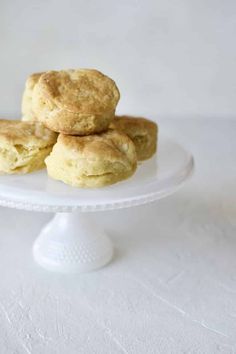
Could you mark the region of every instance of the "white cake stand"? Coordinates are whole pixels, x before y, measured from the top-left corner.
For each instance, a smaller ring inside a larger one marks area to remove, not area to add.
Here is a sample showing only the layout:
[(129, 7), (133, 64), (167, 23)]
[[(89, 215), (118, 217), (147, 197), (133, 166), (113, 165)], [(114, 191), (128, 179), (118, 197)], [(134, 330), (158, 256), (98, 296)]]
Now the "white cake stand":
[(44, 212), (51, 212), (56, 213), (52, 220), (42, 229), (33, 246), (33, 252), (36, 262), (48, 270), (63, 272), (84, 272), (96, 269), (106, 264), (111, 260), (113, 253), (112, 243), (102, 229), (92, 223), (89, 212), (110, 210), (135, 206), (151, 202), (164, 197), (176, 191), (191, 174), (193, 167), (193, 159), (190, 153), (173, 141), (166, 139), (159, 140), (158, 154), (151, 159), (141, 163), (135, 175), (129, 179), (111, 186), (99, 189), (76, 189), (47, 177), (46, 170), (22, 176), (17, 175), (5, 176), (0, 176), (0, 205), (14, 208)]

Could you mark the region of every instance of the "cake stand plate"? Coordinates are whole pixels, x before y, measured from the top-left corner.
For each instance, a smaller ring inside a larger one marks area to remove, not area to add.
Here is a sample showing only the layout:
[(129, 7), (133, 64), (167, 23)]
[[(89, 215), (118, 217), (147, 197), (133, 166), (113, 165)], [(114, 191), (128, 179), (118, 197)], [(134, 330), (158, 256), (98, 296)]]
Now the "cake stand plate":
[(94, 270), (106, 264), (111, 260), (113, 253), (112, 243), (103, 230), (92, 222), (89, 211), (103, 211), (129, 207), (145, 204), (157, 200), (175, 192), (192, 173), (194, 164), (192, 155), (174, 141), (163, 138), (159, 140), (158, 153), (150, 159), (141, 163), (134, 176), (129, 179), (108, 187), (97, 189), (80, 189), (74, 188), (49, 178), (45, 170), (21, 176), (17, 175), (0, 176), (0, 205), (14, 208), (44, 212), (52, 212), (56, 215), (41, 231), (33, 246), (33, 252), (36, 262), (47, 269), (66, 273), (75, 272), (84, 272)]

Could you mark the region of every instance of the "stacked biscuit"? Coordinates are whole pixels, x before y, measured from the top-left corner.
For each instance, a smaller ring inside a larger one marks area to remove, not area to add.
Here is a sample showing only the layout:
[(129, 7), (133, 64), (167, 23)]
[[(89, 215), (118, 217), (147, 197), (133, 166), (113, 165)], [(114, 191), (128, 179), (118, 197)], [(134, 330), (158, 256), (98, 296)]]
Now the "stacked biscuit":
[(22, 102), (22, 110), (23, 116), (22, 121), (0, 121), (0, 170), (5, 173), (26, 173), (42, 168), (45, 162), (49, 176), (75, 187), (99, 187), (115, 183), (133, 175), (137, 166), (137, 160), (144, 160), (151, 157), (156, 152), (157, 138), (157, 125), (153, 122), (143, 118), (134, 118), (125, 116), (115, 117), (115, 110), (120, 97), (119, 91), (114, 81), (96, 70), (82, 69), (78, 70), (50, 71), (31, 75), (27, 80)]

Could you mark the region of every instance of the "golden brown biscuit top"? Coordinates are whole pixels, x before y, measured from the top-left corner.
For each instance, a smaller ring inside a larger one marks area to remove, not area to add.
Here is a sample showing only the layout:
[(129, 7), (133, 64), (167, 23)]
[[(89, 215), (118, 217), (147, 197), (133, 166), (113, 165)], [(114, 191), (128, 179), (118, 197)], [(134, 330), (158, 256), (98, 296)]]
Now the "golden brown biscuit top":
[(141, 117), (121, 116), (116, 116), (114, 120), (111, 124), (111, 128), (115, 129), (113, 128), (119, 129), (122, 131), (124, 131), (131, 136), (134, 136), (139, 135), (137, 136), (146, 135), (148, 131), (149, 132), (155, 131), (159, 128), (158, 127), (156, 123), (147, 119)]
[(26, 81), (26, 88), (30, 90), (32, 90), (37, 82), (38, 82), (39, 79), (43, 73), (43, 72), (39, 73), (34, 73), (29, 76)]
[(115, 160), (125, 157), (132, 162), (136, 161), (136, 154), (135, 147), (133, 143), (129, 137), (123, 133), (113, 130), (108, 130), (107, 132), (100, 134), (91, 135), (87, 136), (72, 136), (60, 134), (58, 139), (58, 143), (61, 144), (71, 152), (77, 153), (78, 152), (80, 156), (87, 159), (92, 158), (96, 159)]
[(45, 127), (40, 123), (36, 122), (13, 120), (0, 119), (0, 142), (14, 144), (24, 144), (28, 145), (28, 144), (37, 146), (42, 147), (53, 144), (56, 140), (57, 134), (51, 131)]
[(72, 112), (87, 113), (99, 113), (111, 110), (113, 110), (117, 104), (120, 96), (119, 91), (114, 81), (97, 70), (87, 69), (81, 69), (77, 70), (53, 71), (47, 72), (40, 76), (37, 86), (37, 90), (41, 92), (45, 97), (46, 100), (60, 109), (65, 109)]

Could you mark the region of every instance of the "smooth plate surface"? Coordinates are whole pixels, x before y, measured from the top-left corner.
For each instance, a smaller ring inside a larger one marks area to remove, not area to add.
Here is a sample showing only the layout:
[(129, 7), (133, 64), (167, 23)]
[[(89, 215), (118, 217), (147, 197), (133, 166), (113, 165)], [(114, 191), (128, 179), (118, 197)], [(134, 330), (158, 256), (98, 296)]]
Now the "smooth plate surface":
[(162, 138), (159, 142), (158, 153), (151, 159), (141, 163), (138, 168), (134, 176), (129, 179), (108, 187), (97, 189), (79, 189), (68, 186), (61, 182), (48, 178), (46, 170), (22, 176), (20, 175), (10, 175), (0, 176), (0, 205), (29, 210), (51, 212), (64, 212), (76, 210), (89, 211), (108, 210), (144, 204), (161, 198), (172, 193), (190, 176), (193, 169), (193, 158), (187, 151), (174, 141)]

